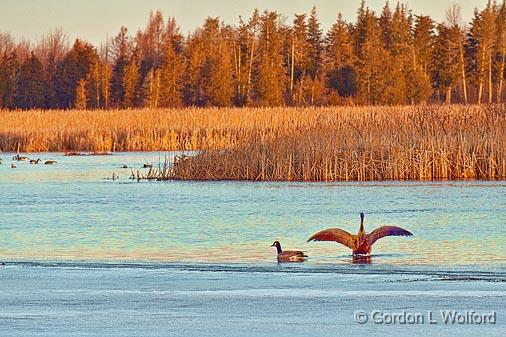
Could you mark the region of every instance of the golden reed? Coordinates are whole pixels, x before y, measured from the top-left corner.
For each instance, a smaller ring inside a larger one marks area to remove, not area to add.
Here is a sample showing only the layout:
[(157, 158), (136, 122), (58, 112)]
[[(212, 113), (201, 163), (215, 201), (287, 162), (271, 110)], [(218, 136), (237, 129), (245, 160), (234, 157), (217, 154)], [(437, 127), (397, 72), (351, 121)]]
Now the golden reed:
[(165, 170), (161, 178), (186, 179), (296, 180), (321, 181), (404, 179), (416, 180), (439, 179), (506, 179), (506, 114), (504, 105), (486, 106), (435, 106), (374, 107), (276, 108), (214, 108), (158, 109), (95, 111), (0, 111), (0, 148), (4, 151), (88, 151), (100, 152), (121, 151), (200, 150), (197, 156), (177, 161), (172, 170)]

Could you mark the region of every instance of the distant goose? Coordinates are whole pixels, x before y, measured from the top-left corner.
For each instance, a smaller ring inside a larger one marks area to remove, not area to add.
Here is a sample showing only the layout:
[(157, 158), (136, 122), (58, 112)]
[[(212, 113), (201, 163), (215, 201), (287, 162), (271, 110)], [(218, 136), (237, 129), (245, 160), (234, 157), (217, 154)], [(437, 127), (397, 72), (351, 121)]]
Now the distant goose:
[(28, 162), (31, 164), (37, 164), (42, 160), (40, 158), (36, 160), (33, 160), (33, 159)]
[(152, 164), (147, 164), (146, 162), (143, 166), (143, 168), (152, 168)]
[(319, 232), (310, 237), (307, 241), (335, 241), (352, 249), (353, 255), (366, 255), (370, 254), (374, 243), (379, 239), (388, 236), (412, 236), (412, 233), (402, 228), (395, 226), (383, 226), (378, 228), (367, 234), (366, 233), (364, 227), (364, 213), (360, 213), (361, 221), (359, 231), (357, 235), (351, 234), (344, 230), (337, 228), (331, 228)]
[(11, 168), (16, 168), (16, 166), (13, 162), (13, 164), (11, 164)]
[(43, 163), (46, 165), (53, 165), (57, 163), (55, 160), (48, 160)]
[(26, 161), (30, 158), (23, 156), (19, 156), (19, 154), (15, 155), (13, 158), (13, 160), (20, 161)]
[(279, 241), (274, 241), (274, 243), (270, 246), (272, 247), (276, 247), (277, 249), (277, 259), (278, 263), (287, 262), (304, 262), (304, 261), (307, 256), (301, 251), (283, 251), (281, 247), (281, 245)]

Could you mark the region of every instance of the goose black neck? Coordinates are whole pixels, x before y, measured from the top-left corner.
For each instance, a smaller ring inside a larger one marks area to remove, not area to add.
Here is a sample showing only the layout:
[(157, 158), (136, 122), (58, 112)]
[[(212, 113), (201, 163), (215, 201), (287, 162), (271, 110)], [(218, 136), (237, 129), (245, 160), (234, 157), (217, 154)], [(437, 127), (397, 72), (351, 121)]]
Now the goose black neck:
[(277, 252), (278, 254), (282, 253), (282, 249), (280, 243), (277, 243), (276, 246)]
[(364, 213), (360, 213), (361, 220), (360, 225), (360, 231), (364, 231)]

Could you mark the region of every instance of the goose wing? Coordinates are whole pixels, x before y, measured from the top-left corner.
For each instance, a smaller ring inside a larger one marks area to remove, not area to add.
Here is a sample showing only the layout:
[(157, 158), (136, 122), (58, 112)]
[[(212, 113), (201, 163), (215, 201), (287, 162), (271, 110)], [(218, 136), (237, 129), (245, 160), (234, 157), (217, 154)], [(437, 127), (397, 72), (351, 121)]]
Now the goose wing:
[(280, 255), (289, 257), (290, 256), (307, 257), (307, 255), (302, 251), (297, 251), (285, 250), (287, 251), (283, 251)]
[(354, 236), (348, 232), (344, 230), (337, 228), (329, 228), (331, 229), (326, 229), (319, 232), (311, 236), (307, 241), (334, 241), (346, 246), (354, 250)]
[(410, 232), (400, 227), (394, 226), (382, 226), (372, 231), (371, 233), (367, 234), (367, 239), (368, 243), (372, 246), (378, 239), (388, 236), (410, 236), (414, 235)]

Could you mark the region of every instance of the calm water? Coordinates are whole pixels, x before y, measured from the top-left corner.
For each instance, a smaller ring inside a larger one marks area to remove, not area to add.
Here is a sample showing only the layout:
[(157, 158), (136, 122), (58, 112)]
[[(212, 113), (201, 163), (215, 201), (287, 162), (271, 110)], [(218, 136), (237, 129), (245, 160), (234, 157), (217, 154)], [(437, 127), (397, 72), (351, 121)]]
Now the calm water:
[[(137, 170), (146, 162), (157, 164), (166, 153), (128, 153), (109, 156), (64, 157), (60, 154), (30, 155), (36, 158), (58, 160), (54, 166), (16, 162), (18, 168), (10, 169), (12, 154), (3, 153), (0, 168), (0, 258), (7, 266), (0, 266), (0, 335), (12, 336), (41, 335), (241, 335), (335, 335), (335, 330), (346, 329), (350, 335), (395, 335), (421, 331), (431, 335), (447, 335), (449, 331), (471, 336), (484, 331), (489, 335), (503, 336), (505, 328), (506, 276), (506, 182), (423, 182), (325, 183), (271, 182), (138, 182), (129, 180), (130, 170), (119, 168), (124, 164)], [(353, 310), (396, 310), (469, 309), (498, 311), (497, 324), (488, 326), (396, 326), (359, 325), (353, 321)], [(353, 265), (347, 248), (331, 242), (307, 243), (307, 238), (320, 229), (338, 226), (353, 233), (358, 230), (360, 210), (365, 212), (366, 231), (381, 225), (399, 225), (413, 232), (413, 238), (385, 238), (375, 243), (371, 265)], [(277, 238), (285, 248), (305, 249), (310, 257), (304, 265), (277, 265), (271, 244)], [(107, 180), (113, 173), (120, 176), (118, 181)]]

